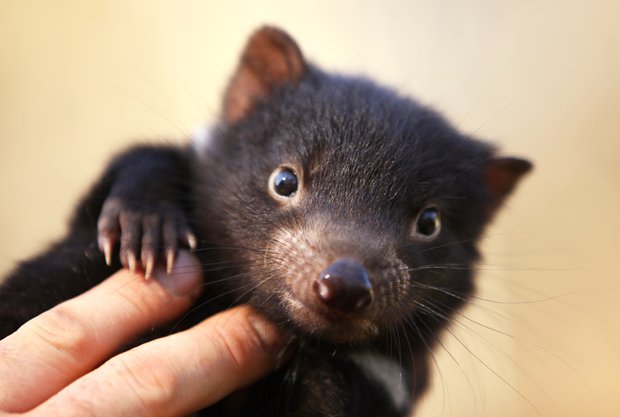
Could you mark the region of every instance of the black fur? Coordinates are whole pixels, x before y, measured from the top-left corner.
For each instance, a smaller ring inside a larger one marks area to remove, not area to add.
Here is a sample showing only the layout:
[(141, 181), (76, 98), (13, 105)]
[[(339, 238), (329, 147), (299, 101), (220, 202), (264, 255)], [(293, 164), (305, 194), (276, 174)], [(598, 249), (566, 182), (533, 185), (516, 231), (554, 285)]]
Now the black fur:
[[(239, 120), (223, 121), (205, 152), (199, 155), (183, 149), (151, 146), (136, 147), (118, 157), (78, 207), (66, 237), (43, 254), (20, 265), (0, 289), (1, 338), (33, 316), (93, 286), (127, 262), (116, 255), (108, 268), (97, 246), (97, 223), (104, 201), (116, 198), (125, 209), (143, 217), (148, 213), (173, 214), (196, 234), (198, 245), (195, 252), (204, 266), (207, 286), (192, 316), (183, 321), (184, 326), (233, 304), (250, 303), (274, 321), (298, 336), (298, 349), (290, 364), (250, 389), (241, 416), (402, 416), (408, 413), (428, 384), (428, 355), (451, 317), (468, 299), (474, 289), (473, 272), (478, 257), (477, 242), (500, 200), (487, 187), (486, 169), (495, 156), (492, 147), (460, 134), (436, 113), (366, 79), (333, 75), (307, 64), (302, 77), (294, 83), (282, 82), (252, 104), (251, 110)], [(327, 263), (342, 257), (358, 259), (368, 270), (375, 290), (373, 305), (362, 319), (371, 324), (368, 330), (356, 321), (317, 323), (305, 312), (292, 314), (286, 300), (299, 292), (312, 297), (303, 270), (320, 271)], [(301, 184), (297, 203), (281, 204), (268, 193), (269, 174), (282, 164), (296, 168)], [(408, 396), (404, 404), (395, 404), (387, 385), (375, 376), (359, 357), (378, 357), (395, 365)], [(441, 210), (441, 234), (432, 241), (417, 240), (412, 233), (417, 214), (429, 204)], [(224, 415), (225, 402), (203, 411), (203, 415)], [(299, 245), (288, 242), (279, 232), (292, 233), (302, 241)], [(308, 250), (320, 260), (317, 266), (307, 256)]]

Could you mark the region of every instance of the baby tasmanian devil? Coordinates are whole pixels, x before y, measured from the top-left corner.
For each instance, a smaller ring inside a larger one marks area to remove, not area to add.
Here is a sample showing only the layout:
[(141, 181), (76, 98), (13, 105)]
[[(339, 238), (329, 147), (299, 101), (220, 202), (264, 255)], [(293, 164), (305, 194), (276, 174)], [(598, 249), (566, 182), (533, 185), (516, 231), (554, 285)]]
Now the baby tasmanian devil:
[[(207, 286), (193, 313), (180, 322), (185, 327), (213, 313), (238, 303), (248, 303), (297, 336), (297, 352), (287, 365), (249, 390), (240, 416), (403, 416), (409, 414), (428, 384), (429, 354), (442, 330), (473, 293), (478, 241), (490, 220), (531, 164), (523, 159), (497, 156), (493, 147), (458, 132), (435, 112), (367, 79), (327, 73), (306, 61), (296, 43), (283, 31), (266, 26), (251, 35), (225, 93), (220, 123), (203, 147), (136, 146), (117, 157), (77, 207), (66, 236), (42, 254), (19, 265), (0, 288), (0, 337), (6, 336), (35, 315), (90, 288), (121, 267), (140, 268), (150, 274), (155, 263), (172, 264), (178, 247), (191, 246), (204, 267)], [(205, 415), (224, 415), (222, 403), (201, 412)]]

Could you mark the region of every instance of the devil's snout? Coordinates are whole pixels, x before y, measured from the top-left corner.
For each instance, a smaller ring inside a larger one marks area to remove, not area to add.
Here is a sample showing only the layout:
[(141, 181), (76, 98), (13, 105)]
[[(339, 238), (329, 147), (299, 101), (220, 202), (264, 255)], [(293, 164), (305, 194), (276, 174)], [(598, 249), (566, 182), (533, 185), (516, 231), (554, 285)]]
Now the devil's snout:
[(314, 290), (318, 298), (323, 304), (332, 309), (348, 313), (356, 312), (364, 309), (371, 304), (373, 296), (372, 286), (366, 268), (356, 260), (350, 259), (340, 259), (328, 266), (320, 275), (313, 285)]

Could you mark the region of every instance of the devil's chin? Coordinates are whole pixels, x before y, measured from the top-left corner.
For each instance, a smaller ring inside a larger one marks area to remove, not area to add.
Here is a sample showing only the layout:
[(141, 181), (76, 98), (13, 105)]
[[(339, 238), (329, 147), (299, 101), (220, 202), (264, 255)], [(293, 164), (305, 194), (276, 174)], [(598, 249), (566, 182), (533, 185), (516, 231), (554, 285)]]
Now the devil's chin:
[(289, 313), (297, 328), (308, 337), (330, 343), (342, 344), (343, 343), (351, 344), (364, 343), (377, 337), (379, 333), (379, 328), (370, 318), (356, 317), (328, 310), (309, 306), (296, 299), (292, 298), (287, 300)]

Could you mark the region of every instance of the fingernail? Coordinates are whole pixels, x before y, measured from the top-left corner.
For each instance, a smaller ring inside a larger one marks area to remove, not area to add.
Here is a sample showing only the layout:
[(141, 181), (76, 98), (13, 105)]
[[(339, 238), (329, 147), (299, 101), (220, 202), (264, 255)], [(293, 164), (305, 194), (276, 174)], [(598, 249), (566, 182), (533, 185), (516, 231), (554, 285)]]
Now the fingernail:
[(267, 321), (261, 316), (257, 314), (253, 314), (250, 318), (250, 322), (255, 329), (263, 344), (269, 352), (273, 353), (275, 361), (275, 368), (278, 368), (289, 359), (290, 355), (294, 349), (296, 338), (288, 334), (284, 334), (272, 324)]
[(202, 280), (202, 275), (200, 265), (197, 259), (185, 251), (179, 251), (174, 265), (168, 274), (164, 268), (156, 267), (154, 273), (155, 278), (171, 293), (177, 296), (188, 297), (197, 296), (200, 292)]

